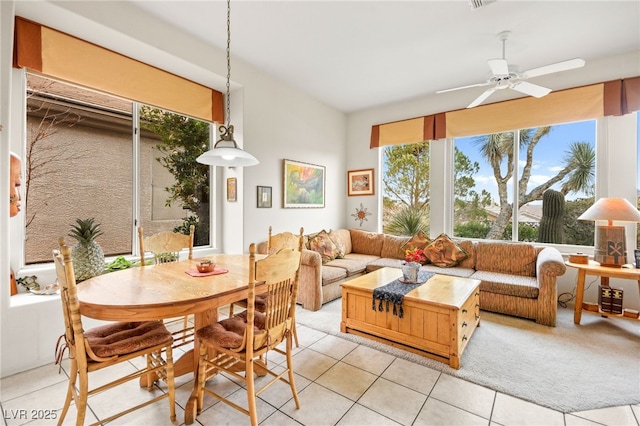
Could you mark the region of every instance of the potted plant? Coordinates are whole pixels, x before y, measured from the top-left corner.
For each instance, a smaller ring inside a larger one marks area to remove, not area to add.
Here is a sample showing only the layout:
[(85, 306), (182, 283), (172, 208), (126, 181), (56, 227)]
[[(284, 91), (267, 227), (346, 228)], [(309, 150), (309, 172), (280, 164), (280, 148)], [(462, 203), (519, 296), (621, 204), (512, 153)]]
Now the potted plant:
[(426, 260), (423, 249), (417, 248), (406, 250), (405, 255), (405, 261), (402, 266), (403, 278), (404, 281), (410, 283), (416, 283), (418, 280), (418, 274), (422, 263)]

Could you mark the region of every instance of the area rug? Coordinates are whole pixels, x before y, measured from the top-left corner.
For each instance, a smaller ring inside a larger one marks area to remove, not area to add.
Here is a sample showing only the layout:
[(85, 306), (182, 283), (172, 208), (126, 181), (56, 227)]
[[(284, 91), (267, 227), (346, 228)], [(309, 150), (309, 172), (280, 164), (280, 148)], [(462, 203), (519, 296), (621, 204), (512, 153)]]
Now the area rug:
[(313, 312), (298, 307), (296, 319), (299, 324), (377, 349), (485, 387), (565, 413), (608, 407), (640, 403), (640, 322), (622, 319), (609, 319), (583, 312), (581, 325), (573, 324), (573, 309), (559, 308), (556, 328), (543, 326), (529, 320), (481, 311), (481, 326), (476, 330), (462, 356), (460, 369), (456, 370), (443, 363), (364, 338), (340, 332), (341, 310), (341, 298), (324, 305), (321, 310)]

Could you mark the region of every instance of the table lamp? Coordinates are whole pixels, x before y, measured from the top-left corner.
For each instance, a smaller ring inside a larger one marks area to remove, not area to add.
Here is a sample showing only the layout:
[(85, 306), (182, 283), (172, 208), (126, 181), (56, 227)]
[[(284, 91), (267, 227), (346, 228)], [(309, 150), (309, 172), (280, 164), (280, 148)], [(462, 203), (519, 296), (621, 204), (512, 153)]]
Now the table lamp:
[(594, 260), (606, 267), (621, 267), (626, 263), (626, 251), (625, 226), (613, 226), (613, 221), (634, 222), (640, 222), (640, 211), (630, 203), (627, 199), (621, 198), (601, 198), (580, 216), (577, 220), (607, 221), (607, 225), (600, 225), (596, 227), (595, 242)]

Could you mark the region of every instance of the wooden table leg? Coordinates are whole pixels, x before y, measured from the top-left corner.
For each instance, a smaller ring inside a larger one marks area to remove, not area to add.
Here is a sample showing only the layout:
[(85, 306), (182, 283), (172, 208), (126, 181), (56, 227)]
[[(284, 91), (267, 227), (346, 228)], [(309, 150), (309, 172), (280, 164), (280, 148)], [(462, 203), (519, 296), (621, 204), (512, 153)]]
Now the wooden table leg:
[(576, 291), (576, 298), (574, 314), (574, 324), (580, 324), (582, 311), (582, 306), (584, 298), (584, 289), (586, 274), (586, 270), (580, 269), (578, 272)]

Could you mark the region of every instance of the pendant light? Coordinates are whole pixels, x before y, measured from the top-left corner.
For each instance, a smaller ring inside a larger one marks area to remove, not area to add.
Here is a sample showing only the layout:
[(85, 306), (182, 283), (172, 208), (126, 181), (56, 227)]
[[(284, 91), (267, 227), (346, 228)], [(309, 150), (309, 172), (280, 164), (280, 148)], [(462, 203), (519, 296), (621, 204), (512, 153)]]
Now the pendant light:
[(234, 127), (230, 123), (230, 76), (231, 72), (230, 53), (230, 40), (231, 36), (230, 27), (230, 0), (227, 0), (227, 46), (226, 51), (227, 65), (226, 88), (226, 113), (225, 117), (226, 125), (219, 126), (220, 138), (212, 149), (200, 155), (196, 160), (199, 163), (215, 166), (222, 166), (237, 167), (252, 166), (260, 163), (255, 157), (238, 147), (233, 135)]

